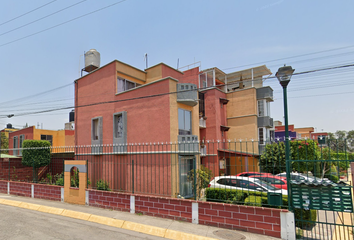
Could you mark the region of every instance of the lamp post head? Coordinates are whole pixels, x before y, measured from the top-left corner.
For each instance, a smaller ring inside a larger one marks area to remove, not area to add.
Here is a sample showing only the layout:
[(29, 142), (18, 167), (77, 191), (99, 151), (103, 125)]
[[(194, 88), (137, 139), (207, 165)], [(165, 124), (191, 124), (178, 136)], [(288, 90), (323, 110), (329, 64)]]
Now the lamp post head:
[(295, 69), (291, 69), (293, 68), (291, 66), (287, 66), (283, 65), (285, 66), (279, 68), (277, 74), (276, 72), (276, 76), (278, 79), (283, 88), (287, 86), (290, 81), (291, 78)]

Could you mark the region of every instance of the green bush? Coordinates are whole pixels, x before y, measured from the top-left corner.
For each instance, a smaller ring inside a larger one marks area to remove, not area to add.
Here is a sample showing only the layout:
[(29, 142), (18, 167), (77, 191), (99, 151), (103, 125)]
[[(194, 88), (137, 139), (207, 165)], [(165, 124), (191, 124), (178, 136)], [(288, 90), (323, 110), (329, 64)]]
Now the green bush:
[(243, 203), (245, 199), (248, 195), (247, 196), (247, 192), (243, 191), (227, 189), (209, 188), (207, 188), (206, 191), (206, 199), (209, 201), (221, 202), (236, 203)]
[(253, 206), (257, 206), (261, 207), (262, 205), (262, 201), (264, 197), (260, 196), (250, 195), (244, 200), (244, 204), (247, 205)]
[(34, 171), (33, 181), (36, 182), (38, 181), (38, 169), (43, 166), (46, 166), (50, 163), (51, 159), (50, 146), (51, 146), (49, 141), (41, 140), (24, 140), (23, 143), (22, 160), (22, 164), (25, 166), (33, 167)]
[(98, 190), (111, 191), (111, 189), (109, 187), (109, 182), (107, 181), (105, 181), (101, 179), (97, 181), (96, 184), (96, 189)]

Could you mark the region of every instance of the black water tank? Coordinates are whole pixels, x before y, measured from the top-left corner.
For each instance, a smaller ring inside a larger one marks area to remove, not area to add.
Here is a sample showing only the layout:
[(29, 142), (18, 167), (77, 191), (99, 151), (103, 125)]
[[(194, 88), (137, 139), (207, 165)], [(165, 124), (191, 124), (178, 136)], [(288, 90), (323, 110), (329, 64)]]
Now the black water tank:
[(12, 129), (12, 124), (8, 123), (6, 128), (11, 129)]
[(73, 109), (69, 114), (69, 122), (74, 122), (74, 119), (75, 113)]

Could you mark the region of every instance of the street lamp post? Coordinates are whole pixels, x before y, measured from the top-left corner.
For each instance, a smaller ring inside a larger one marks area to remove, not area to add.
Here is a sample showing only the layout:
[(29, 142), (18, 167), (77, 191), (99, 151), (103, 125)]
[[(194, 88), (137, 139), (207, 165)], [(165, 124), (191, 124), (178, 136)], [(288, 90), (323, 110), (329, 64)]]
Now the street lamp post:
[(292, 206), (291, 202), (292, 200), (290, 182), (291, 178), (290, 177), (290, 147), (289, 138), (288, 123), (288, 119), (287, 98), (287, 86), (289, 83), (293, 73), (296, 70), (291, 67), (292, 66), (287, 66), (283, 65), (285, 66), (279, 68), (277, 73), (276, 74), (277, 79), (278, 78), (279, 82), (283, 89), (284, 110), (285, 126), (285, 149), (286, 171), (287, 184), (288, 194), (288, 205), (289, 211), (292, 211)]

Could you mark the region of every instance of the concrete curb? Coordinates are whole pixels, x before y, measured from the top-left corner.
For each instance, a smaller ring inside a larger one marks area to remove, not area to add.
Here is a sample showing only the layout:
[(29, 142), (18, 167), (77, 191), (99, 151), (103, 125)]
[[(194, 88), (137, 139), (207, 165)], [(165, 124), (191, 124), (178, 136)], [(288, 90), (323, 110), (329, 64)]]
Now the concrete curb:
[(23, 202), (16, 201), (4, 199), (0, 199), (0, 204), (11, 206), (18, 207), (25, 209), (63, 216), (96, 223), (113, 227), (120, 228), (128, 230), (142, 233), (154, 236), (177, 240), (185, 239), (198, 240), (215, 240), (215, 238), (211, 238), (182, 232), (143, 224), (127, 221), (106, 217), (85, 213), (64, 209), (51, 207), (40, 205)]

